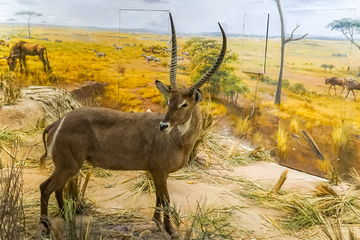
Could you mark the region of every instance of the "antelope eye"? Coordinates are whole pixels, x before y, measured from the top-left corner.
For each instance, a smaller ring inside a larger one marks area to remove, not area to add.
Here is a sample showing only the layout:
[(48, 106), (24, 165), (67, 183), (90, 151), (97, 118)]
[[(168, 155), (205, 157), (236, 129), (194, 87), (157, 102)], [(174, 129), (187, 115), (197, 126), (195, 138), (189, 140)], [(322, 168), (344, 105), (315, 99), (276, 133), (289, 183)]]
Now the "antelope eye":
[(181, 108), (187, 107), (189, 105), (185, 103), (185, 104), (182, 105)]

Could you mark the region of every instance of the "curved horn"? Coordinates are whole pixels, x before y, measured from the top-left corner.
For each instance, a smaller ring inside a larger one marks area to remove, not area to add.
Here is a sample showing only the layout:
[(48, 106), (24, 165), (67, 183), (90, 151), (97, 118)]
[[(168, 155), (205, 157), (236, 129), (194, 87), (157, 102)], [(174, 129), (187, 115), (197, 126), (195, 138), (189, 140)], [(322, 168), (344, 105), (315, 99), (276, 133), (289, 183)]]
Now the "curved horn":
[(198, 89), (206, 83), (220, 66), (223, 60), (226, 53), (227, 43), (226, 35), (220, 23), (218, 23), (222, 33), (223, 39), (223, 43), (221, 51), (216, 61), (213, 66), (209, 69), (205, 75), (193, 85), (184, 93), (187, 95), (192, 95), (193, 91), (196, 89)]
[(170, 76), (170, 86), (172, 90), (177, 89), (176, 76), (177, 68), (176, 70), (177, 64), (177, 45), (175, 29), (171, 13), (169, 13), (171, 25), (172, 39), (172, 53), (171, 57)]
[[(10, 55), (12, 55), (9, 57), (18, 57), (20, 55), (20, 51), (18, 49), (14, 49), (14, 53), (13, 50)], [(17, 51), (16, 55), (15, 52), (15, 51)]]

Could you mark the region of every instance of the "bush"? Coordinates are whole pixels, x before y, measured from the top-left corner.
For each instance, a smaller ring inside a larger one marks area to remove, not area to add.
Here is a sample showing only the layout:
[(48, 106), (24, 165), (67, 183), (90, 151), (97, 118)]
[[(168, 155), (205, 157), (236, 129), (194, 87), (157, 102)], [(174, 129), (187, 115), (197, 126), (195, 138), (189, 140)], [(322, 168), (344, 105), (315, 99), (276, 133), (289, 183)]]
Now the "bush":
[(289, 88), (289, 90), (297, 94), (301, 94), (306, 93), (306, 90), (303, 84), (297, 83), (295, 84)]

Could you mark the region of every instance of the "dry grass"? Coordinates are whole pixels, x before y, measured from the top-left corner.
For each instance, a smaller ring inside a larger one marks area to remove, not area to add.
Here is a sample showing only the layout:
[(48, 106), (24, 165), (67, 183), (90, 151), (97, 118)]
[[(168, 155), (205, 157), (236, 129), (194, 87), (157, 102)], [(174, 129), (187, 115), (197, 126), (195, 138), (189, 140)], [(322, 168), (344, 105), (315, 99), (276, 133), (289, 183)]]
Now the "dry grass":
[(234, 131), (235, 135), (241, 138), (245, 136), (249, 132), (251, 132), (251, 128), (250, 125), (251, 123), (248, 116), (244, 117), (240, 117), (242, 118), (237, 117), (235, 121), (235, 129)]
[(15, 78), (13, 73), (12, 72), (8, 72), (1, 76), (0, 74), (0, 105), (4, 104), (5, 105), (10, 105), (16, 103), (19, 98), (20, 98), (21, 92), (21, 86), (19, 81)]
[(285, 129), (280, 123), (277, 132), (277, 149), (278, 155), (281, 160), (285, 160), (288, 154), (288, 148), (289, 144), (288, 133)]
[(1, 240), (17, 240), (23, 238), (23, 232), (25, 229), (25, 216), (23, 206), (23, 177), (22, 179), (23, 167), (21, 166), (16, 166), (17, 143), (14, 143), (13, 153), (12, 153), (15, 157), (11, 159), (11, 164), (6, 168), (0, 170), (0, 237)]
[(290, 122), (290, 129), (293, 133), (298, 134), (300, 129), (300, 123), (298, 119), (296, 118), (292, 118)]
[(284, 183), (287, 177), (288, 171), (288, 169), (286, 169), (281, 175), (279, 179), (270, 192), (273, 193), (277, 194), (280, 190)]

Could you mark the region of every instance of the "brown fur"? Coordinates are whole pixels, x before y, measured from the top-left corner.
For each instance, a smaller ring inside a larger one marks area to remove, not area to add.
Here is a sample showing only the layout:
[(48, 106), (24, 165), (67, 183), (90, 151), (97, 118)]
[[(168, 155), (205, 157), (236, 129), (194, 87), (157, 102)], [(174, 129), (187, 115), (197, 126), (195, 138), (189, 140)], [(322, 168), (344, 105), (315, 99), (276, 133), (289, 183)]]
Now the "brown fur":
[(3, 46), (9, 47), (9, 44), (4, 40), (0, 39), (0, 45)]
[(26, 72), (26, 57), (27, 55), (32, 56), (39, 56), (39, 57), (42, 62), (44, 67), (44, 71), (49, 71), (51, 70), (47, 55), (47, 51), (45, 47), (41, 45), (39, 45), (35, 43), (27, 43), (23, 41), (17, 41), (12, 48), (10, 53), (10, 57), (3, 57), (7, 59), (9, 67), (11, 71), (14, 71), (16, 66), (16, 60), (19, 59), (21, 72), (22, 72), (22, 68), (23, 64)]
[(331, 87), (334, 86), (335, 93), (336, 95), (336, 89), (335, 87), (336, 85), (341, 86), (343, 87), (342, 94), (345, 88), (345, 80), (343, 79), (341, 79), (337, 77), (332, 77), (330, 78), (325, 78), (325, 85), (330, 84), (330, 86), (328, 92), (329, 93)]
[(356, 97), (353, 90), (360, 90), (360, 83), (354, 80), (350, 80), (346, 82), (346, 85), (348, 89), (348, 94), (347, 92), (346, 98), (347, 98), (350, 92), (351, 90), (354, 96), (354, 100), (356, 100)]
[[(53, 174), (44, 182), (40, 185), (41, 195), (41, 221), (49, 232), (50, 224), (47, 217), (48, 213), (48, 200), (54, 190), (61, 214), (63, 211), (64, 203), (62, 193), (63, 188), (67, 181), (76, 174), (86, 160), (96, 167), (112, 170), (145, 170), (151, 173), (156, 189), (156, 209), (153, 216), (154, 221), (161, 226), (164, 224), (165, 230), (171, 235), (175, 233), (171, 223), (169, 213), (164, 212), (163, 223), (158, 208), (166, 207), (170, 204), (170, 200), (167, 185), (167, 179), (169, 174), (182, 168), (187, 162), (192, 149), (201, 132), (202, 120), (201, 110), (198, 103), (202, 101), (201, 85), (194, 85), (190, 88), (178, 89), (176, 85), (176, 50), (172, 55), (172, 61), (170, 69), (170, 87), (156, 80), (156, 85), (160, 92), (169, 96), (169, 106), (166, 114), (148, 112), (144, 113), (126, 113), (104, 108), (82, 108), (74, 110), (50, 125), (44, 130), (43, 139), (46, 151), (50, 151), (55, 167)], [(220, 25), (223, 36), (223, 47), (213, 67), (199, 80), (203, 85), (221, 64), (226, 50), (226, 36)], [(173, 49), (176, 45), (176, 37), (171, 15), (170, 16), (172, 31)], [(42, 166), (47, 153), (41, 157), (40, 164)]]

